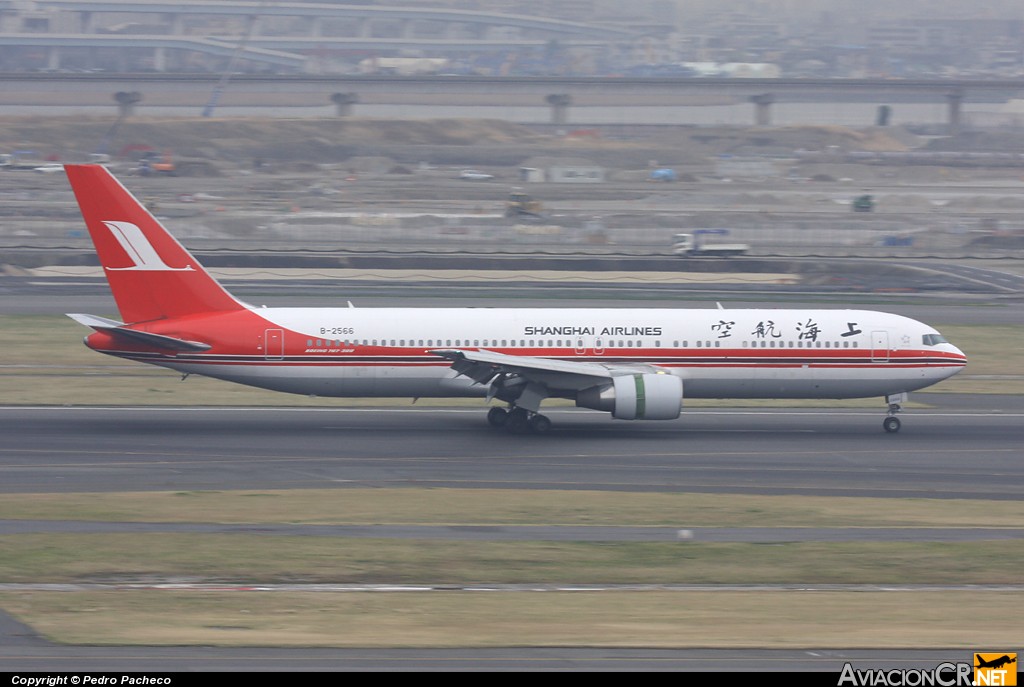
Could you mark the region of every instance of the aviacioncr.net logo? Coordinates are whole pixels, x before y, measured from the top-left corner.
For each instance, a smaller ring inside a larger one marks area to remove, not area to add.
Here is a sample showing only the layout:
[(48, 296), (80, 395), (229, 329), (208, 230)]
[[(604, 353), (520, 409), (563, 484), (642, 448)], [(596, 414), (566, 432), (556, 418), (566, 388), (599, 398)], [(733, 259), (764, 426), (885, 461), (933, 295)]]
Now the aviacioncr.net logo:
[(973, 684), (977, 687), (1013, 687), (1017, 685), (1017, 653), (974, 653), (974, 662), (975, 676)]
[(849, 663), (844, 664), (838, 683), (838, 687), (848, 686), (855, 687), (974, 687), (972, 678), (973, 666), (969, 663), (960, 663), (944, 662), (931, 669), (866, 669), (862, 670), (856, 669)]

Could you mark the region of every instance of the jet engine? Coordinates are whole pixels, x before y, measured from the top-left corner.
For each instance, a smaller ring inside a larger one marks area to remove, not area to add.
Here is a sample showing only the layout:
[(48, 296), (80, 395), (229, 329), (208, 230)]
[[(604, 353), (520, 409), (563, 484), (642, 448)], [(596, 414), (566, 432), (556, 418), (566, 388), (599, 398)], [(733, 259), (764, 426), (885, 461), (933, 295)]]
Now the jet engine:
[(629, 420), (639, 419), (658, 420), (678, 419), (681, 411), (683, 395), (683, 386), (681, 378), (668, 374), (649, 374), (629, 374), (614, 377), (608, 385), (591, 387), (578, 392), (576, 398), (576, 406), (611, 412), (614, 418)]

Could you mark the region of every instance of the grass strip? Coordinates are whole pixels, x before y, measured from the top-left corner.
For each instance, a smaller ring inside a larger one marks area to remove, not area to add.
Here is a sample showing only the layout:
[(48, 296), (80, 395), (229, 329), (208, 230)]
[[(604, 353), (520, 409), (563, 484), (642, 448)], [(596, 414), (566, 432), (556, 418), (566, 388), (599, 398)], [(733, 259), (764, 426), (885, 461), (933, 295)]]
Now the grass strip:
[(975, 500), (680, 493), (645, 493), (575, 490), (411, 488), (348, 488), (330, 489), (5, 494), (0, 503), (0, 519), (78, 520), (120, 522), (276, 523), (372, 525), (574, 525), (696, 527), (1024, 527), (1024, 502)]
[(507, 584), (1019, 584), (1024, 541), (918, 542), (794, 542), (777, 544), (669, 542), (508, 542), (423, 539), (381, 539), (243, 534), (139, 533), (72, 534), (41, 533), (0, 536), (0, 580), (10, 583), (51, 582), (55, 583), (156, 581), (223, 582), (233, 584), (283, 584), (288, 583), (450, 585)]
[[(970, 660), (970, 652), (981, 648), (1024, 646), (1024, 627), (1010, 610), (1020, 599), (1016, 593), (970, 591), (842, 592), (757, 591), (683, 592), (541, 592), (350, 593), (120, 591), (114, 592), (0, 593), (0, 605), (56, 642), (94, 645), (182, 645), (342, 647), (586, 647), (849, 648), (853, 647), (962, 649), (964, 656), (951, 652), (952, 660)], [(760, 664), (744, 666), (755, 671)]]

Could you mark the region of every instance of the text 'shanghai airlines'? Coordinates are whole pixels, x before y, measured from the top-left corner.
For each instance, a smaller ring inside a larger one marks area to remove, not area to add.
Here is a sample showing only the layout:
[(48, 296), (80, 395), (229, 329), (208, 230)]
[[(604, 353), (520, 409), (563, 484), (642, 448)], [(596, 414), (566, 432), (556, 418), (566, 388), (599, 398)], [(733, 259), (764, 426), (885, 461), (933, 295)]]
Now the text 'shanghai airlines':
[(605, 411), (622, 420), (672, 420), (679, 417), (684, 398), (786, 398), (829, 399), (882, 396), (889, 405), (883, 429), (895, 433), (901, 426), (896, 415), (908, 392), (930, 386), (955, 374), (966, 365), (966, 356), (930, 326), (902, 316), (871, 311), (758, 309), (655, 309), (257, 308), (240, 302), (220, 286), (193, 257), (103, 166), (70, 164), (65, 168), (124, 322), (83, 314), (69, 316), (96, 331), (84, 340), (88, 347), (114, 356), (277, 391), (329, 397), (480, 397), (508, 404), (489, 408), (487, 421), (515, 432), (546, 432), (552, 424), (539, 410), (545, 398), (571, 399), (580, 407)]

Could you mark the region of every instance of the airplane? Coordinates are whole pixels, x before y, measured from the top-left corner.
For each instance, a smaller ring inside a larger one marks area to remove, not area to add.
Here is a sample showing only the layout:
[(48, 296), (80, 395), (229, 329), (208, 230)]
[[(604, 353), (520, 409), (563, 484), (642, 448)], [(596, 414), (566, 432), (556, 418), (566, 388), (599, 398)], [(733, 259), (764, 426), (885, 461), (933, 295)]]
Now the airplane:
[(989, 661), (980, 658), (981, 654), (976, 654), (978, 664), (974, 667), (981, 668), (1001, 668), (1006, 665), (1017, 662), (1016, 656), (1011, 658), (1010, 656), (1005, 654), (1002, 656)]
[(83, 314), (68, 316), (96, 331), (85, 338), (86, 347), (112, 356), (276, 391), (327, 397), (477, 397), (506, 404), (489, 407), (487, 422), (515, 433), (546, 433), (552, 422), (539, 411), (545, 399), (570, 399), (579, 407), (604, 411), (621, 420), (674, 420), (680, 416), (684, 398), (781, 399), (835, 399), (883, 396), (889, 407), (882, 426), (889, 433), (900, 431), (899, 413), (908, 393), (950, 378), (966, 365), (966, 356), (930, 326), (903, 316), (863, 310), (724, 309), (404, 308), (268, 308), (244, 304), (226, 291), (103, 165), (68, 165), (66, 172), (123, 321)]

